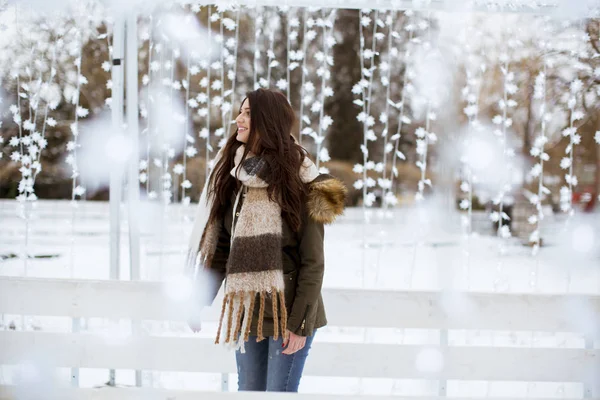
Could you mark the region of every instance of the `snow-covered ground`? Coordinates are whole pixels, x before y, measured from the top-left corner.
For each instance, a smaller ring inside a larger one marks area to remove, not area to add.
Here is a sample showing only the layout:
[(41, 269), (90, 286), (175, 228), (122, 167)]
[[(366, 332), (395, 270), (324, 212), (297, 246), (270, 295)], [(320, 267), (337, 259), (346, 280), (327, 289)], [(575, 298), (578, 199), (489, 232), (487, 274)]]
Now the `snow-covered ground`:
[[(504, 240), (477, 234), (467, 237), (460, 232), (460, 215), (429, 206), (426, 210), (398, 209), (385, 215), (377, 210), (369, 211), (367, 224), (362, 209), (349, 209), (339, 221), (326, 229), (326, 287), (408, 290), (449, 290), (518, 293), (571, 293), (600, 294), (599, 214), (573, 217), (569, 219), (548, 217), (544, 222), (542, 233), (546, 244), (536, 257), (531, 255), (531, 248), (514, 239)], [(69, 202), (41, 201), (34, 205), (27, 231), (25, 221), (19, 215), (19, 204), (14, 201), (0, 201), (0, 275), (84, 279), (109, 279), (109, 222), (108, 203), (80, 202), (74, 209)], [(142, 226), (141, 257), (142, 279), (161, 280), (180, 274), (194, 207), (145, 205), (138, 208)], [(409, 380), (305, 377), (302, 387), (303, 392), (411, 395), (437, 395), (437, 382)], [(448, 384), (448, 396), (581, 397), (582, 385), (572, 383), (454, 382)], [(581, 337), (563, 333), (542, 333), (451, 331), (450, 345), (493, 345), (535, 347), (581, 347)], [(373, 329), (346, 327), (328, 327), (319, 332), (318, 341), (420, 344), (435, 344), (439, 342), (439, 331), (429, 330)], [(220, 374), (144, 372), (144, 384), (174, 389), (220, 390), (222, 378)], [(70, 331), (73, 325), (68, 317), (27, 317), (24, 328), (57, 331)], [(144, 329), (154, 335), (191, 336), (183, 323), (145, 322)], [(108, 381), (106, 370), (81, 369), (80, 384), (85, 387), (101, 385)], [(93, 331), (128, 329), (127, 323), (118, 326), (101, 319), (90, 319), (83, 322), (83, 327)], [(122, 280), (129, 277), (127, 226), (123, 222), (121, 248)], [(3, 330), (13, 323), (18, 330), (23, 326), (20, 316), (3, 315)], [(134, 371), (118, 371), (117, 383), (133, 384)], [(3, 366), (0, 382), (14, 382), (16, 369)], [(479, 231), (490, 229), (484, 215), (478, 215)], [(213, 324), (206, 324), (201, 336), (211, 337), (215, 330)], [(230, 375), (229, 386), (232, 391), (236, 385), (236, 376)], [(69, 370), (61, 370), (62, 379), (68, 381)], [(26, 263), (23, 254), (30, 254)], [(124, 222), (127, 210), (123, 206)]]
[[(415, 209), (399, 209), (389, 213), (386, 219), (379, 210), (371, 210), (367, 224), (361, 209), (348, 209), (342, 218), (326, 229), (326, 267), (325, 286), (332, 287), (413, 290), (455, 289), (490, 292), (600, 293), (600, 258), (599, 239), (600, 213), (575, 216), (570, 219), (547, 218), (542, 226), (542, 236), (546, 243), (537, 256), (531, 256), (531, 248), (516, 239), (502, 240), (486, 235), (475, 234), (468, 238), (461, 233), (459, 215), (431, 207), (423, 213)], [(0, 269), (1, 275), (20, 276), (109, 279), (109, 224), (108, 203), (80, 201), (74, 210), (69, 202), (49, 201), (36, 204), (29, 226), (29, 236), (25, 238), (25, 221), (19, 217), (18, 202), (2, 200), (0, 207), (2, 226), (0, 233), (0, 254), (3, 258)], [(158, 205), (145, 204), (138, 208), (142, 228), (141, 251), (141, 279), (160, 280), (181, 273), (194, 207), (170, 206), (164, 209)], [(121, 278), (129, 279), (128, 253), (127, 210), (123, 205), (121, 237)], [(492, 222), (482, 221), (478, 230), (488, 230)], [(29, 258), (25, 264), (23, 257), (26, 241)]]

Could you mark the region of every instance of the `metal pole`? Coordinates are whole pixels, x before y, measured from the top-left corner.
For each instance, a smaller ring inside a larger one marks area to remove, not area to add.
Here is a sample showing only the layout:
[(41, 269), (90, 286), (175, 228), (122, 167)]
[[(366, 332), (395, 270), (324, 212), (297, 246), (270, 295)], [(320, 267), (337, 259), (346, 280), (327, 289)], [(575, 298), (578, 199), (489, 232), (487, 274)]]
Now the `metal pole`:
[[(117, 15), (115, 19), (113, 34), (112, 75), (113, 88), (112, 93), (112, 135), (120, 135), (123, 124), (123, 98), (124, 94), (123, 89), (124, 84), (123, 79), (124, 34), (125, 22), (123, 16)], [(122, 193), (122, 174), (121, 167), (118, 162), (112, 162), (110, 169), (110, 250), (110, 271), (109, 278), (118, 280), (120, 276), (120, 207)], [(109, 386), (115, 386), (115, 370), (110, 369)]]
[[(138, 53), (137, 30), (137, 13), (132, 10), (127, 17), (126, 32), (126, 97), (127, 101), (126, 108), (127, 122), (131, 151), (131, 157), (129, 161), (128, 178), (128, 222), (130, 261), (130, 280), (140, 280), (140, 237), (139, 216), (138, 212), (140, 200), (138, 172), (139, 174), (139, 120), (138, 87)], [(140, 332), (140, 321), (132, 319), (132, 329), (134, 336)], [(142, 374), (141, 370), (135, 370), (135, 376), (136, 386), (142, 387)]]
[(140, 235), (139, 220), (137, 212), (140, 199), (138, 174), (139, 172), (139, 141), (138, 68), (137, 18), (137, 14), (133, 12), (127, 17), (127, 46), (126, 61), (127, 83), (127, 122), (132, 155), (129, 163), (128, 180), (129, 178), (128, 193), (129, 211), (128, 216), (130, 248), (130, 272), (131, 280), (140, 280)]
[[(113, 41), (112, 80), (113, 84), (112, 95), (112, 135), (118, 135), (122, 132), (123, 122), (124, 77), (123, 74), (124, 50), (124, 19), (118, 15), (115, 20)], [(120, 207), (122, 192), (122, 172), (119, 167), (117, 162), (111, 163), (110, 186), (110, 279), (119, 279), (120, 267), (119, 251), (120, 249)]]

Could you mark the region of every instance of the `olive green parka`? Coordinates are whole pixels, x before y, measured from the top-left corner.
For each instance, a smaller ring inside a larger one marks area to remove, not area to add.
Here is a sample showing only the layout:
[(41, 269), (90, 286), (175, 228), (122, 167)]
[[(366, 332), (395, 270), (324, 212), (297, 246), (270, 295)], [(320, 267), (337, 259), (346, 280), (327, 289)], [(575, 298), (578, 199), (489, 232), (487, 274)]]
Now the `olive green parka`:
[[(285, 286), (285, 300), (288, 318), (287, 325), (289, 331), (301, 336), (312, 336), (314, 330), (325, 326), (327, 322), (325, 310), (321, 293), (325, 268), (324, 251), (324, 225), (332, 223), (336, 217), (342, 214), (347, 190), (341, 182), (329, 175), (323, 174), (307, 184), (308, 197), (302, 211), (302, 223), (299, 232), (294, 232), (283, 218), (282, 241), (282, 255)], [(234, 201), (230, 201), (223, 219), (217, 246), (210, 270), (209, 287), (210, 293), (208, 301), (212, 302), (225, 278), (227, 261), (229, 255), (232, 226), (236, 224), (243, 201), (243, 195), (234, 213)], [(271, 299), (266, 297), (263, 327), (263, 336), (274, 336), (274, 325), (272, 312)], [(251, 323), (251, 334), (256, 337), (259, 311), (257, 302)]]

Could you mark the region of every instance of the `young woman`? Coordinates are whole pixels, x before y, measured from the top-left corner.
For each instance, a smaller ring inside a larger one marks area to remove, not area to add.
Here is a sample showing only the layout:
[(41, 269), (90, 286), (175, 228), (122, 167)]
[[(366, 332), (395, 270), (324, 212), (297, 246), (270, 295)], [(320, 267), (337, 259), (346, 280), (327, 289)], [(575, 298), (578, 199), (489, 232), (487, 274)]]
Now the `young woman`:
[[(322, 175), (290, 134), (296, 117), (286, 97), (279, 92), (259, 89), (248, 94), (236, 119), (237, 130), (217, 156), (214, 168), (200, 198), (196, 219), (190, 242), (189, 263), (195, 275), (201, 297), (195, 300), (201, 305), (211, 304), (225, 279), (224, 297), (216, 343), (223, 342), (235, 348), (240, 391), (274, 391), (297, 392), (304, 365), (316, 330), (327, 324), (321, 293), (324, 270), (324, 224), (332, 222), (343, 211), (346, 189), (341, 182), (328, 175)], [(189, 326), (195, 331), (199, 330), (199, 324), (192, 321)]]

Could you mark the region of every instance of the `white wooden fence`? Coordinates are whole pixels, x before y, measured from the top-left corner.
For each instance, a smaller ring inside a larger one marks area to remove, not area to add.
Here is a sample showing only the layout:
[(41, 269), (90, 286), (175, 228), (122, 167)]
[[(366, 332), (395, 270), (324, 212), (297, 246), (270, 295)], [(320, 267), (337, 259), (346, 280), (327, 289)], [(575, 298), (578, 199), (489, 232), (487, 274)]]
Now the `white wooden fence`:
[[(324, 293), (330, 326), (349, 326), (452, 330), (457, 329), (519, 331), (576, 332), (587, 338), (586, 345), (576, 348), (449, 346), (443, 342), (437, 347), (443, 358), (443, 365), (434, 372), (417, 371), (414, 360), (425, 346), (365, 343), (327, 343), (316, 340), (304, 374), (314, 376), (404, 378), (409, 379), (519, 381), (558, 382), (579, 382), (585, 385), (585, 397), (600, 397), (600, 349), (593, 344), (600, 334), (600, 296), (552, 295), (466, 294), (327, 289)], [(20, 364), (27, 357), (41, 356), (54, 367), (130, 369), (168, 371), (235, 373), (234, 357), (210, 339), (135, 335), (124, 343), (114, 345), (95, 334), (0, 330), (0, 365)], [(139, 320), (185, 320), (186, 308), (166, 294), (164, 284), (151, 282), (70, 280), (2, 277), (0, 281), (0, 313), (41, 316), (125, 318)], [(91, 399), (185, 399), (200, 398), (198, 392), (175, 392), (149, 388), (113, 389), (88, 389), (68, 388), (56, 398)], [(229, 393), (205, 393), (202, 398), (219, 399), (237, 396)], [(11, 399), (11, 387), (0, 387), (0, 398)], [(206, 320), (215, 320), (217, 310), (210, 309)], [(263, 396), (259, 398), (286, 399), (281, 395)], [(180, 354), (195, 354), (201, 357), (181, 357)], [(322, 399), (337, 399), (341, 396), (323, 396)], [(351, 396), (343, 399), (363, 399), (364, 396)], [(298, 395), (295, 399), (309, 399), (307, 395)]]

